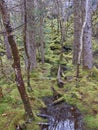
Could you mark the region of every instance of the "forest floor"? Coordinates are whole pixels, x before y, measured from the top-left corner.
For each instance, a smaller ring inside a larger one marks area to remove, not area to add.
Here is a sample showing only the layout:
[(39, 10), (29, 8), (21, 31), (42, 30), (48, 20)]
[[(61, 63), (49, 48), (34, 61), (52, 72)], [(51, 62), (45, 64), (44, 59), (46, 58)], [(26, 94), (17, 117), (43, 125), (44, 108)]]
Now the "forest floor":
[[(42, 100), (44, 96), (49, 96), (53, 95), (53, 92), (51, 91), (51, 87), (54, 87), (57, 92), (61, 93), (61, 94), (64, 98), (65, 102), (70, 103), (68, 104), (74, 105), (79, 109), (82, 114), (84, 118), (85, 123), (88, 128), (88, 130), (98, 130), (98, 77), (97, 79), (98, 73), (98, 69), (94, 67), (90, 72), (82, 71), (81, 71), (80, 75), (81, 75), (79, 79), (78, 86), (76, 80), (74, 76), (74, 70), (71, 70), (70, 75), (68, 71), (68, 73), (66, 73), (67, 77), (68, 78), (64, 80), (65, 84), (63, 88), (59, 88), (57, 85), (56, 77), (50, 77), (50, 71), (51, 65), (49, 64), (45, 64), (44, 66), (40, 65), (41, 66), (31, 73), (31, 83), (33, 91), (29, 93), (28, 92), (29, 96), (32, 107), (33, 112), (35, 116), (35, 121), (32, 122), (32, 124), (28, 124), (27, 127), (28, 129), (26, 130), (38, 130), (39, 128), (40, 127), (36, 124), (41, 121), (42, 123), (42, 119), (35, 114), (38, 114), (40, 109), (41, 108), (46, 107), (46, 106)], [(23, 123), (25, 118), (24, 113), (23, 105), (21, 100), (16, 86), (15, 83), (9, 82), (9, 83), (5, 80), (7, 79), (4, 79), (0, 81), (0, 85), (2, 85), (3, 91), (4, 96), (2, 100), (0, 100), (0, 130), (14, 130), (15, 128), (15, 124), (20, 123), (20, 124)], [(26, 79), (24, 78), (25, 83), (26, 83)]]
[[(36, 69), (32, 71), (31, 75), (31, 82), (32, 90), (34, 91), (28, 92), (28, 93), (31, 105), (32, 105), (32, 110), (34, 114), (35, 118), (35, 119), (31, 124), (27, 124), (27, 130), (38, 130), (40, 129), (38, 123), (38, 122), (42, 122), (45, 120), (37, 116), (37, 115), (40, 111), (41, 108), (46, 108), (46, 104), (42, 101), (43, 97), (51, 96), (53, 95), (53, 91), (51, 89), (52, 86), (56, 91), (57, 92), (61, 94), (65, 102), (71, 105), (76, 107), (81, 113), (83, 117), (83, 122), (84, 120), (87, 129), (85, 130), (98, 130), (98, 46), (97, 44), (97, 49), (95, 45), (94, 52), (94, 65), (93, 69), (88, 71), (84, 70), (84, 72), (81, 67), (80, 70), (80, 75), (78, 81), (77, 80), (75, 74), (76, 76), (76, 68), (72, 66), (71, 59), (72, 61), (72, 55), (70, 52), (67, 56), (66, 54), (65, 60), (67, 64), (68, 69), (63, 73), (62, 78), (64, 85), (62, 88), (59, 88), (57, 84), (57, 66), (50, 61), (54, 61), (57, 57), (57, 54), (56, 56), (52, 55), (52, 57), (47, 56), (46, 58), (47, 58), (46, 62), (43, 66), (40, 62)], [(25, 122), (25, 118), (23, 105), (19, 94), (17, 88), (16, 84), (14, 80), (15, 79), (13, 71), (11, 68), (11, 63), (5, 58), (7, 60), (3, 61), (4, 65), (4, 70), (5, 74), (4, 76), (0, 75), (0, 86), (2, 89), (3, 94), (3, 98), (1, 99), (0, 100), (0, 130), (15, 130), (15, 125), (18, 124), (22, 124)], [(22, 66), (22, 71), (23, 77), (27, 91), (27, 84), (26, 73), (23, 65), (21, 62)]]

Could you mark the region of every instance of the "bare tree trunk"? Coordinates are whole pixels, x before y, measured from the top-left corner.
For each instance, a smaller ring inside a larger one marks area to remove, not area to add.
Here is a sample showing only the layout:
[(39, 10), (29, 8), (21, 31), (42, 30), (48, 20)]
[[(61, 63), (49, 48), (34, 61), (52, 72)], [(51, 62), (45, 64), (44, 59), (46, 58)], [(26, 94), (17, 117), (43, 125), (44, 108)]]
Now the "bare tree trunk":
[(60, 15), (59, 4), (58, 0), (54, 0), (56, 9), (57, 11), (57, 32), (59, 35), (60, 31)]
[(25, 51), (28, 63), (26, 70), (27, 70), (27, 86), (29, 91), (31, 91), (32, 90), (30, 82), (30, 59), (27, 47), (28, 47), (27, 42), (27, 10), (26, 12), (27, 7), (26, 4), (27, 6), (26, 1), (27, 0), (24, 0), (24, 20), (25, 24), (24, 29), (24, 43)]
[(42, 64), (44, 64), (44, 43), (43, 30), (43, 18), (41, 16), (40, 21), (40, 38), (41, 50), (41, 56)]
[(15, 73), (17, 86), (20, 94), (21, 96), (22, 102), (23, 100), (24, 108), (26, 113), (29, 118), (33, 119), (33, 115), (31, 106), (29, 100), (28, 96), (25, 89), (24, 83), (21, 72), (20, 61), (19, 53), (17, 47), (15, 40), (14, 40), (12, 28), (10, 22), (10, 15), (9, 15), (6, 3), (4, 0), (1, 0), (0, 3), (0, 9), (2, 16), (3, 23), (6, 30), (6, 31), (8, 38), (8, 39), (11, 49), (14, 61), (13, 66)]
[(44, 64), (44, 43), (43, 30), (43, 18), (41, 16), (40, 21), (40, 38), (41, 50), (41, 56), (42, 64)]
[[(77, 80), (78, 82), (79, 72), (81, 61), (81, 60), (83, 49), (83, 39), (84, 33), (84, 29), (86, 25), (87, 19), (88, 5), (88, 0), (86, 0), (86, 3), (85, 1), (85, 0), (81, 2), (81, 5), (84, 6), (85, 10), (85, 14), (82, 6), (82, 12), (83, 10), (82, 14), (83, 13), (82, 19), (83, 17), (82, 21), (82, 25), (80, 37), (80, 44), (78, 52), (78, 56), (77, 67)], [(85, 15), (85, 16), (84, 17), (84, 15)]]
[(1, 30), (4, 30), (3, 36), (5, 49), (6, 49), (6, 55), (8, 59), (12, 59), (12, 55), (10, 46), (8, 42), (7, 34), (5, 33), (5, 29), (3, 27), (2, 21), (0, 19), (1, 26)]
[(92, 0), (88, 0), (88, 4), (87, 17), (87, 21), (84, 29), (83, 44), (83, 68), (86, 69), (91, 69), (93, 66), (93, 62), (92, 47)]
[(44, 12), (44, 2), (41, 0), (37, 0), (37, 2), (38, 6), (37, 4), (38, 11), (40, 11), (38, 18), (39, 16), (39, 34), (38, 32), (39, 38), (39, 42), (40, 46), (39, 44), (40, 48), (39, 49), (40, 51), (42, 64), (44, 64), (44, 33), (43, 35), (44, 32), (43, 31), (44, 27), (43, 29), (44, 23), (44, 14), (43, 16)]
[[(82, 6), (84, 2), (85, 2), (85, 7), (84, 5), (85, 9), (85, 18), (83, 15), (84, 19), (81, 31), (80, 40), (80, 46), (78, 56), (77, 70), (77, 74), (79, 77), (79, 68), (81, 61), (82, 53), (83, 51), (83, 68), (90, 69), (92, 68), (92, 48), (91, 39), (92, 35), (91, 22), (92, 11), (92, 7), (91, 4), (92, 6), (92, 1), (90, 0), (86, 0), (86, 3), (85, 1), (82, 1)], [(84, 11), (83, 14), (84, 16)]]
[(81, 12), (80, 7), (80, 1), (78, 0), (74, 0), (74, 36), (73, 49), (73, 64), (76, 65), (77, 65), (78, 58), (78, 54), (80, 45), (80, 40), (81, 26), (81, 18), (80, 20), (81, 17), (80, 10)]
[(35, 69), (37, 65), (36, 56), (36, 47), (35, 43), (36, 45), (35, 39), (35, 35), (34, 31), (32, 31), (28, 33), (29, 35), (29, 45), (28, 50), (30, 58), (30, 69), (32, 72), (32, 69)]
[(27, 32), (28, 36), (27, 34), (28, 38), (27, 37), (28, 41), (28, 44), (27, 42), (28, 46), (27, 47), (30, 60), (30, 70), (34, 69), (34, 67), (35, 69), (37, 65), (36, 56), (36, 49), (35, 34), (35, 25), (34, 10), (34, 0), (33, 1), (31, 0), (27, 0), (26, 5), (27, 3)]
[[(61, 47), (61, 51), (59, 59), (59, 62), (61, 62), (63, 59), (63, 46), (65, 39), (65, 29), (63, 20), (62, 15), (62, 2), (58, 0), (55, 0), (55, 3), (57, 7), (58, 16), (58, 20), (60, 29), (60, 33), (61, 37), (60, 41)], [(57, 82), (59, 87), (63, 87), (64, 84), (61, 78), (61, 63), (60, 63), (59, 64), (57, 78)]]
[[(11, 49), (9, 43), (8, 44), (8, 39), (6, 33), (4, 33), (4, 42), (6, 50), (6, 54), (8, 59), (12, 59)], [(4, 30), (4, 32), (5, 32), (5, 31)]]

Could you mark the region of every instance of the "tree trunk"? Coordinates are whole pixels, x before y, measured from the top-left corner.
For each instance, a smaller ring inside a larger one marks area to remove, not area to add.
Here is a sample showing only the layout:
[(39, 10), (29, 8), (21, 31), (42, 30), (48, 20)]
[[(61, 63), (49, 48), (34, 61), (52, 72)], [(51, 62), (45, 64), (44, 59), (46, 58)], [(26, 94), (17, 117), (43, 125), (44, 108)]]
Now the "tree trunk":
[(36, 48), (35, 35), (34, 29), (28, 33), (29, 35), (28, 39), (29, 38), (28, 53), (29, 51), (30, 61), (30, 69), (32, 72), (32, 69), (35, 69), (37, 65), (36, 56)]
[(8, 38), (8, 41), (10, 45), (14, 61), (13, 66), (15, 73), (17, 86), (20, 94), (21, 96), (22, 102), (23, 100), (24, 108), (26, 113), (29, 118), (33, 118), (32, 108), (31, 108), (28, 96), (26, 92), (22, 76), (21, 72), (20, 61), (19, 53), (17, 47), (15, 40), (14, 40), (12, 28), (10, 22), (10, 15), (9, 15), (6, 3), (4, 0), (1, 0), (0, 3), (0, 10), (2, 14), (2, 18), (4, 26), (5, 27)]
[(41, 56), (42, 64), (44, 64), (44, 43), (43, 30), (43, 18), (41, 16), (40, 21), (40, 38), (41, 50)]
[[(8, 59), (12, 59), (11, 49), (9, 44), (8, 39), (6, 33), (4, 33), (3, 37), (4, 35), (4, 42), (6, 50), (6, 55)], [(5, 32), (5, 31), (4, 30), (4, 32)]]
[(35, 69), (37, 65), (36, 56), (36, 49), (35, 34), (35, 23), (34, 19), (35, 21), (34, 16), (34, 0), (33, 1), (31, 0), (26, 0), (27, 8), (27, 35), (28, 33), (27, 37), (28, 41), (27, 39), (28, 44), (27, 42), (28, 46), (27, 47), (30, 60), (30, 70), (34, 69), (34, 67)]
[(66, 37), (65, 39), (65, 26), (63, 20), (62, 10), (63, 6), (62, 7), (62, 2), (58, 0), (55, 0), (55, 4), (57, 8), (58, 18), (58, 20), (59, 24), (58, 22), (60, 29), (60, 40), (61, 48), (61, 52), (59, 58), (59, 64), (57, 78), (57, 82), (59, 87), (63, 87), (64, 84), (61, 78), (61, 63), (63, 59), (63, 48)]
[(26, 12), (27, 8), (26, 4), (27, 6), (26, 1), (27, 0), (24, 0), (24, 10), (23, 8), (24, 12), (23, 10), (24, 18), (24, 23), (25, 21), (24, 30), (24, 39), (23, 37), (24, 41), (24, 44), (26, 56), (27, 62), (28, 64), (26, 68), (27, 74), (27, 83), (28, 91), (31, 91), (32, 90), (30, 82), (30, 57), (28, 51), (27, 38), (27, 10)]
[[(43, 36), (43, 24), (44, 24), (44, 16), (43, 15), (44, 12), (43, 11), (44, 11), (44, 5), (42, 0), (38, 0), (39, 11), (41, 11), (39, 18), (40, 17), (40, 21), (39, 22), (40, 22), (40, 27), (39, 28), (40, 28), (40, 31), (39, 32), (41, 33), (39, 34), (40, 46), (41, 46), (41, 60), (43, 65), (44, 64), (44, 36)], [(42, 11), (41, 10), (42, 10)]]
[(77, 65), (78, 59), (78, 55), (80, 44), (80, 40), (81, 26), (81, 22), (80, 17), (81, 19), (80, 12), (80, 1), (78, 0), (74, 0), (74, 36), (73, 49), (73, 64), (76, 65)]
[(83, 45), (83, 68), (86, 69), (91, 69), (93, 66), (93, 62), (92, 47), (92, 0), (88, 0), (88, 5), (87, 16), (87, 20), (84, 30)]
[(7, 34), (5, 32), (6, 32), (4, 28), (3, 29), (3, 24), (1, 20), (0, 19), (1, 26), (1, 30), (5, 31), (4, 32), (3, 35), (5, 50), (6, 48), (6, 55), (8, 59), (12, 59), (11, 49), (9, 44), (8, 41)]

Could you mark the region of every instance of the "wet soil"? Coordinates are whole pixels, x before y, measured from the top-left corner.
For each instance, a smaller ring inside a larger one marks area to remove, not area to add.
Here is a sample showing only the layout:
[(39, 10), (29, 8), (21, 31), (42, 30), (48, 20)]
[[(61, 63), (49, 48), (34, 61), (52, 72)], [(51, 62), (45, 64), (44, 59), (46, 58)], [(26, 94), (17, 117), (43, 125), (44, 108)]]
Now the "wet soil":
[(41, 109), (41, 113), (38, 115), (42, 117), (42, 118), (46, 118), (47, 120), (48, 121), (44, 123), (40, 123), (40, 130), (84, 130), (83, 125), (83, 120), (82, 120), (83, 118), (81, 114), (78, 109), (74, 106), (72, 106), (68, 104), (63, 101), (56, 103), (58, 104), (53, 104), (54, 98), (55, 97), (46, 97), (43, 99), (45, 103), (47, 106), (47, 108), (43, 108)]

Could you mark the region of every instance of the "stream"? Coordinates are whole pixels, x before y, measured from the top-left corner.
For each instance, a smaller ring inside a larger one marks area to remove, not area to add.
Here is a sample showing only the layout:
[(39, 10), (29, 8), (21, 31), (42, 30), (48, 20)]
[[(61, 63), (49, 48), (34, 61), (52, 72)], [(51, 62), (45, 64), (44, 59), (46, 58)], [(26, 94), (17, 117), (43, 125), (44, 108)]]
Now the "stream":
[(56, 104), (52, 104), (53, 100), (53, 97), (45, 97), (44, 99), (45, 105), (46, 103), (47, 108), (42, 108), (40, 114), (37, 116), (43, 117), (41, 118), (47, 119), (47, 122), (41, 122), (39, 123), (40, 129), (41, 130), (86, 130), (83, 127), (83, 118), (81, 114), (78, 109), (74, 106), (72, 106), (68, 104), (63, 101)]

